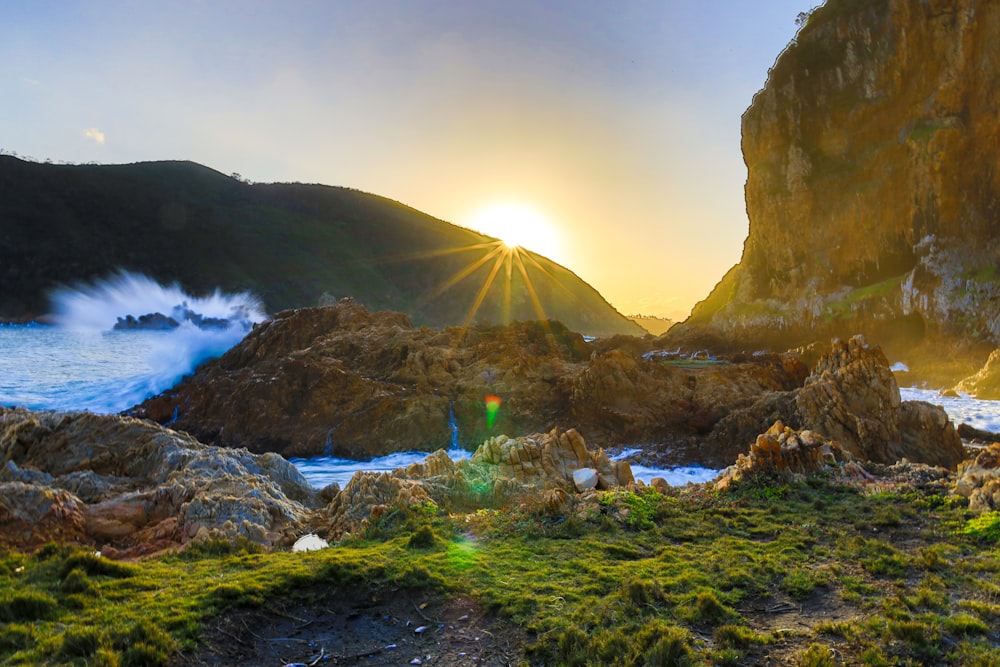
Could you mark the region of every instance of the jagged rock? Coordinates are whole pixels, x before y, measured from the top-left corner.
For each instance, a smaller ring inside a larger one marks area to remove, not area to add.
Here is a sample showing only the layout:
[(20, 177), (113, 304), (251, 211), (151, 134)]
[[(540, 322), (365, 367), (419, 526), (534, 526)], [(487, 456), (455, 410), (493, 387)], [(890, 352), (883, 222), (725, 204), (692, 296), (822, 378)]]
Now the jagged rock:
[(561, 433), (555, 430), (514, 439), (499, 435), (483, 443), (470, 459), (453, 462), (444, 451), (435, 452), (424, 462), (385, 473), (356, 473), (347, 485), (320, 514), (313, 528), (319, 533), (336, 540), (346, 533), (362, 531), (373, 523), (399, 512), (418, 512), (424, 507), (466, 511), (497, 506), (521, 500), (531, 500), (555, 508), (579, 493), (574, 474), (582, 469), (592, 469), (594, 486), (598, 488), (635, 487), (635, 481), (628, 462), (611, 462), (603, 450), (589, 451), (580, 434), (572, 429)]
[[(183, 545), (193, 540), (242, 537), (267, 547), (283, 546), (300, 533), (311, 507), (319, 506), (319, 497), (293, 465), (273, 454), (255, 455), (243, 450), (230, 450), (202, 445), (190, 436), (132, 418), (81, 413), (31, 412), (21, 409), (0, 409), (0, 535), (12, 545), (32, 549), (47, 538), (78, 542), (101, 548), (102, 554), (133, 557)], [(39, 529), (26, 532), (21, 528), (38, 521)]]
[(898, 387), (880, 348), (867, 346), (862, 336), (855, 336), (848, 343), (835, 339), (830, 353), (822, 357), (803, 387), (796, 395), (796, 409), (803, 427), (810, 428), (840, 442), (843, 447), (859, 458), (890, 463), (901, 457), (894, 452), (886, 451), (887, 446), (900, 440), (899, 411), (901, 401)]
[(835, 440), (828, 439), (808, 430), (792, 430), (779, 421), (764, 433), (759, 435), (747, 454), (741, 454), (734, 465), (723, 471), (715, 481), (715, 487), (720, 490), (730, 488), (733, 484), (759, 475), (798, 476), (813, 474), (841, 464), (852, 459)]
[[(704, 435), (728, 412), (750, 405), (762, 392), (788, 390), (801, 385), (808, 369), (793, 360), (772, 355), (689, 366), (642, 355), (649, 344), (624, 337), (591, 345), (558, 323), (522, 322), (507, 326), (456, 328), (441, 331), (414, 327), (399, 313), (372, 313), (347, 298), (334, 306), (282, 312), (255, 328), (242, 342), (219, 359), (208, 363), (173, 389), (128, 412), (186, 431), (208, 444), (277, 452), (287, 457), (329, 454), (359, 459), (406, 450), (432, 451), (450, 446), (455, 424), (460, 444), (471, 448), (500, 433), (519, 435), (573, 426), (591, 442), (603, 446), (639, 442), (663, 442), (678, 435)], [(495, 424), (490, 424), (483, 400), (490, 394), (503, 398)], [(698, 461), (698, 450), (677, 452), (681, 460)]]
[(87, 517), (82, 504), (75, 496), (65, 490), (14, 481), (0, 481), (0, 545), (17, 549), (31, 551), (50, 541), (65, 542), (86, 542)]
[(953, 468), (965, 458), (965, 451), (957, 432), (942, 408), (923, 402), (901, 401), (898, 387), (881, 348), (868, 346), (862, 336), (856, 336), (845, 342), (834, 339), (830, 353), (821, 357), (802, 388), (791, 391), (767, 393), (749, 407), (733, 412), (721, 421), (708, 439), (709, 445), (718, 457), (739, 455), (734, 449), (753, 438), (778, 420), (795, 429), (809, 429), (838, 442), (843, 449), (862, 460), (888, 464), (904, 458), (915, 462)]
[(1000, 443), (994, 443), (980, 452), (974, 459), (966, 461), (959, 465), (954, 489), (955, 493), (969, 499), (970, 509), (981, 512), (1000, 510)]

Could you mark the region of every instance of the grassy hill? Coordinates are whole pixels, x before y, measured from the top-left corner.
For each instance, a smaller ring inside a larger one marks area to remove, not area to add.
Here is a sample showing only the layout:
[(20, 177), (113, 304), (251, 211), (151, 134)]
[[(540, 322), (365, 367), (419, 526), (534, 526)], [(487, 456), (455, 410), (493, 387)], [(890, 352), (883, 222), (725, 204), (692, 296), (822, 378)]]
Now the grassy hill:
[(153, 162), (122, 165), (55, 165), (29, 162), (0, 155), (0, 320), (34, 319), (48, 312), (47, 293), (54, 287), (107, 277), (118, 269), (143, 273), (163, 283), (177, 282), (188, 292), (199, 296), (219, 288), (225, 291), (250, 291), (261, 297), (268, 312), (316, 304), (325, 298), (351, 296), (372, 310), (390, 309), (410, 313), (415, 323), (433, 326), (548, 318), (561, 320), (572, 329), (591, 334), (642, 333), (640, 328), (613, 309), (597, 292), (570, 271), (534, 253), (505, 251), (497, 240), (448, 223), (386, 198), (344, 188), (301, 184), (249, 184), (192, 162)]

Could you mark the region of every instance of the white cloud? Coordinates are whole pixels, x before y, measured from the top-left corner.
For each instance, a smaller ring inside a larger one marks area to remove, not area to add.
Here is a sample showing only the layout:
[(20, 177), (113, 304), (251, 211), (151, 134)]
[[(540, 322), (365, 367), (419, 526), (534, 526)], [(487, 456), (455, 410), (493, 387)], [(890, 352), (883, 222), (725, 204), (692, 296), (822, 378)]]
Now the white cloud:
[(98, 144), (105, 144), (105, 134), (96, 128), (89, 128), (83, 131), (83, 135), (87, 138), (94, 140)]

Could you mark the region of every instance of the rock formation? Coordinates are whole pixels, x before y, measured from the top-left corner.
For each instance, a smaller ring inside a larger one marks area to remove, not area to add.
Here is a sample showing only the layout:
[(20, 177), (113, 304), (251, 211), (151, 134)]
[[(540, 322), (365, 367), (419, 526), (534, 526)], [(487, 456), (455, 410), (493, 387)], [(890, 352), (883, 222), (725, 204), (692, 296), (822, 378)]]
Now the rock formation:
[(958, 382), (951, 390), (957, 393), (966, 393), (984, 400), (1000, 400), (1000, 348), (991, 352), (984, 365), (974, 374)]
[[(1000, 172), (997, 168), (1000, 73), (1000, 4), (967, 0), (916, 2), (909, 0), (829, 0), (810, 14), (793, 42), (781, 53), (742, 121), (742, 149), (748, 169), (746, 200), (750, 226), (741, 260), (693, 312), (685, 327), (742, 349), (784, 349), (809, 341), (859, 333), (899, 350), (904, 343), (931, 339), (942, 343), (927, 354), (929, 363), (981, 340), (995, 347), (1000, 341), (1000, 276), (996, 271), (1000, 242)], [(671, 332), (682, 337), (682, 325)], [(908, 362), (915, 374), (920, 364)]]
[(955, 485), (955, 493), (969, 499), (970, 510), (982, 512), (1000, 510), (1000, 443), (994, 443), (979, 452), (975, 458), (964, 462), (959, 466), (957, 478)]
[(387, 473), (356, 473), (348, 484), (317, 516), (315, 530), (331, 539), (338, 539), (347, 533), (357, 533), (386, 518), (400, 513), (419, 512), (423, 509), (469, 512), (482, 508), (493, 508), (524, 500), (560, 507), (568, 499), (592, 488), (577, 489), (575, 478), (578, 471), (594, 471), (596, 489), (634, 488), (635, 483), (629, 463), (610, 460), (602, 450), (590, 451), (579, 433), (572, 429), (565, 432), (538, 433), (514, 439), (501, 435), (483, 442), (470, 459), (453, 462), (444, 451), (435, 452), (423, 462)]
[(285, 546), (299, 536), (311, 508), (320, 505), (319, 497), (293, 465), (278, 456), (204, 446), (188, 435), (132, 418), (81, 413), (32, 412), (0, 408), (0, 544), (29, 550), (51, 540), (81, 543), (100, 549), (106, 556), (135, 557), (185, 545), (193, 540), (243, 538), (266, 547)]
[(782, 476), (787, 477), (811, 475), (833, 468), (838, 470), (843, 463), (853, 461), (853, 457), (846, 453), (835, 440), (830, 440), (808, 430), (794, 431), (778, 420), (766, 432), (759, 435), (746, 454), (740, 454), (735, 463), (723, 471), (715, 481), (715, 489), (724, 490), (742, 481), (751, 480), (759, 476)]
[(942, 408), (918, 401), (901, 401), (898, 387), (880, 348), (868, 346), (863, 337), (857, 336), (846, 342), (835, 339), (831, 351), (820, 359), (802, 387), (788, 392), (776, 392), (764, 395), (751, 406), (734, 412), (721, 420), (707, 441), (717, 456), (736, 456), (733, 448), (752, 441), (779, 420), (796, 429), (808, 429), (838, 442), (843, 449), (861, 460), (890, 464), (902, 459), (954, 469), (965, 457), (964, 447), (953, 425)]
[[(371, 313), (350, 299), (333, 306), (286, 311), (261, 324), (223, 357), (208, 363), (176, 387), (129, 412), (189, 432), (205, 443), (281, 453), (285, 457), (329, 454), (359, 459), (398, 451), (447, 449), (454, 438), (469, 449), (498, 434), (514, 436), (573, 427), (597, 446), (665, 442), (682, 436), (702, 437), (732, 410), (748, 406), (763, 392), (789, 390), (802, 384), (808, 369), (794, 359), (771, 355), (694, 363), (649, 353), (648, 340), (622, 337), (589, 343), (557, 322), (441, 329), (412, 328), (406, 316), (396, 313)], [(483, 400), (492, 394), (502, 399), (495, 423), (490, 424)], [(677, 451), (678, 460), (698, 460), (698, 450)]]

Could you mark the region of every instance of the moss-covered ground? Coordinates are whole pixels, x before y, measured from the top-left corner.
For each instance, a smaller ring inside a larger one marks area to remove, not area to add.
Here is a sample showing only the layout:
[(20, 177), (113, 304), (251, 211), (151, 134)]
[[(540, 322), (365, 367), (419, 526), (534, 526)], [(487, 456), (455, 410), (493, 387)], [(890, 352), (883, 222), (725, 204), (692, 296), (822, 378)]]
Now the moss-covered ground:
[(164, 665), (197, 651), (214, 619), (238, 609), (269, 610), (276, 600), (308, 600), (317, 590), (400, 587), (434, 598), (467, 597), (525, 633), (521, 656), (526, 665), (736, 665), (765, 664), (832, 665), (1000, 665), (1000, 514), (975, 515), (939, 487), (848, 485), (822, 477), (794, 483), (760, 480), (723, 493), (699, 486), (659, 493), (606, 492), (597, 503), (580, 503), (555, 511), (531, 504), (454, 516), (426, 511), (392, 515), (367, 533), (318, 552), (265, 554), (245, 545), (207, 543), (183, 553), (135, 563), (115, 563), (78, 548), (51, 545), (33, 554), (0, 553), (0, 660), (1, 664)]

